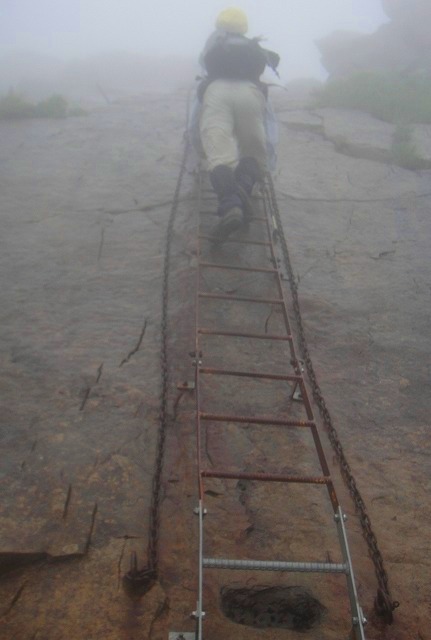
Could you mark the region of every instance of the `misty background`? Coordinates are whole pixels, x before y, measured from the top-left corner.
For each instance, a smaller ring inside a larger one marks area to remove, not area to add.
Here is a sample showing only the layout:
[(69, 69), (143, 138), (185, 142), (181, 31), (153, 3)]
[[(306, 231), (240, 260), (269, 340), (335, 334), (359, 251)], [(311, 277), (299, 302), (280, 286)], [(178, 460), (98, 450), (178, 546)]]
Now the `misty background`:
[(40, 0), (0, 0), (0, 94), (12, 89), (34, 98), (42, 98), (56, 91), (79, 101), (85, 101), (93, 95), (100, 95), (100, 88), (112, 97), (139, 94), (149, 91), (170, 90), (189, 85), (198, 71), (197, 59), (207, 37), (212, 30), (219, 11), (233, 4), (246, 10), (249, 20), (249, 36), (264, 36), (266, 46), (281, 54), (280, 74), (282, 84), (296, 78), (310, 77), (324, 80), (326, 76), (315, 41), (336, 30), (344, 30), (371, 33), (387, 20), (379, 0), (259, 0), (245, 0), (235, 3), (213, 0), (188, 0), (184, 2), (175, 0)]

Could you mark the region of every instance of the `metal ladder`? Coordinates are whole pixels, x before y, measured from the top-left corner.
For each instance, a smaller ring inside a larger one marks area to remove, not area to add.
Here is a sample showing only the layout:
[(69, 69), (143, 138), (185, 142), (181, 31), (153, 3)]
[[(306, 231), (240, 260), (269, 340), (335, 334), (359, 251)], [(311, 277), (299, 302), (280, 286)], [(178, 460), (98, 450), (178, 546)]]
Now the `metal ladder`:
[[(212, 239), (201, 232), (201, 223), (205, 216), (212, 212), (204, 210), (204, 202), (216, 201), (209, 191), (204, 191), (204, 175), (200, 173), (197, 186), (198, 234), (196, 286), (196, 316), (195, 349), (192, 354), (195, 373), (197, 460), (199, 503), (195, 511), (199, 521), (199, 557), (197, 607), (193, 614), (196, 621), (196, 632), (182, 636), (202, 640), (204, 614), (203, 595), (204, 571), (213, 569), (345, 574), (351, 613), (351, 640), (365, 640), (364, 627), (366, 620), (359, 604), (345, 527), (345, 516), (339, 504), (325, 456), (303, 376), (301, 364), (296, 355), (294, 341), (291, 331), (287, 305), (275, 242), (277, 231), (276, 223), (271, 211), (271, 200), (265, 183), (261, 190), (259, 215), (249, 221), (249, 225), (260, 224), (265, 228), (265, 239), (249, 240), (231, 236), (226, 242), (241, 245), (255, 246), (265, 250), (267, 262), (250, 266), (244, 266), (202, 259), (202, 245)], [(210, 478), (271, 483), (297, 483), (305, 485), (325, 485), (331, 505), (343, 561), (339, 563), (327, 562), (316, 562), (244, 560), (207, 557), (205, 553), (204, 536), (204, 522), (207, 511), (204, 504), (205, 482)], [(204, 463), (203, 440), (203, 424), (208, 422), (278, 426), (287, 430), (296, 429), (310, 430), (322, 475), (314, 476), (301, 476), (286, 474), (258, 473), (206, 468)], [(295, 389), (305, 409), (306, 420), (291, 419), (286, 415), (233, 415), (205, 411), (201, 390), (203, 377), (207, 378), (216, 376), (231, 376), (235, 378), (285, 382)], [(207, 336), (217, 336), (227, 341), (233, 338), (243, 338), (259, 341), (274, 341), (288, 345), (293, 374), (236, 370), (213, 367), (203, 363), (204, 343)], [(203, 306), (211, 300), (220, 300), (253, 305), (273, 305), (281, 311), (285, 332), (275, 334), (201, 327), (201, 314)], [(274, 279), (278, 297), (263, 296), (259, 297), (207, 292), (202, 290), (203, 273), (215, 270), (259, 274), (266, 274)]]

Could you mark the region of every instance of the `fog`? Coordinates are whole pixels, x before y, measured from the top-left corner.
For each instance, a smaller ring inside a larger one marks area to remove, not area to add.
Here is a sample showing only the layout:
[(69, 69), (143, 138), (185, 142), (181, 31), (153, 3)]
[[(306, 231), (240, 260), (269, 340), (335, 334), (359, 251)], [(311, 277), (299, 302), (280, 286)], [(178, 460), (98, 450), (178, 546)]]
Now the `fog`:
[[(123, 69), (128, 55), (132, 53), (135, 66), (144, 57), (166, 58), (161, 68), (153, 61), (146, 61), (147, 73), (141, 76), (139, 81), (154, 86), (156, 76), (162, 75), (168, 85), (176, 79), (182, 83), (195, 72), (194, 64), (207, 36), (212, 30), (217, 13), (231, 3), (218, 0), (154, 0), (37, 0), (0, 0), (0, 90), (13, 86), (33, 91), (38, 82), (51, 87), (53, 77), (62, 78), (60, 84), (66, 84), (61, 70), (64, 63), (69, 64), (66, 75), (78, 76), (87, 65), (82, 62), (87, 59), (89, 67), (102, 69), (105, 58), (108, 72), (113, 65)], [(281, 80), (285, 82), (297, 77), (325, 78), (314, 41), (337, 29), (353, 30), (365, 33), (373, 31), (386, 20), (379, 0), (244, 0), (236, 3), (247, 12), (249, 19), (249, 36), (257, 35), (266, 37), (266, 46), (279, 52), (282, 58), (280, 69)], [(122, 63), (114, 64), (114, 54), (121, 53)]]

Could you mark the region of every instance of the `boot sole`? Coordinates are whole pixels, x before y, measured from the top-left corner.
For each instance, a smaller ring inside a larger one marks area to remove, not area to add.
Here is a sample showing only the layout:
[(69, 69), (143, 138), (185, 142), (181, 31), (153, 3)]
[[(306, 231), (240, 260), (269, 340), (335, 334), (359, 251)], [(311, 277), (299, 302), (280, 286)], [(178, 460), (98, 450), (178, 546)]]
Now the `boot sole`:
[(231, 212), (227, 213), (214, 230), (212, 236), (212, 241), (216, 244), (220, 244), (224, 242), (228, 237), (232, 233), (240, 228), (243, 224), (244, 217), (242, 212), (240, 208), (236, 208)]

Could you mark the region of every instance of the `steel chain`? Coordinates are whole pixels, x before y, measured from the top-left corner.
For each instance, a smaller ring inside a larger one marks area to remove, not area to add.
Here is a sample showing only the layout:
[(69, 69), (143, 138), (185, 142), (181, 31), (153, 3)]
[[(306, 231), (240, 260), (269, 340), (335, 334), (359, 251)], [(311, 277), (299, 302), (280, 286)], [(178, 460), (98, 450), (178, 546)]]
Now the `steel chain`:
[(136, 553), (132, 554), (131, 569), (125, 577), (128, 584), (138, 588), (140, 593), (144, 593), (150, 589), (158, 577), (159, 557), (160, 508), (161, 500), (161, 485), (165, 450), (166, 432), (169, 420), (168, 406), (169, 384), (168, 341), (168, 313), (169, 279), (171, 259), (171, 248), (174, 224), (180, 201), (180, 194), (187, 163), (187, 157), (189, 150), (189, 141), (185, 135), (183, 154), (165, 235), (164, 258), (162, 282), (160, 366), (161, 370), (161, 384), (159, 412), (159, 426), (154, 475), (152, 481), (152, 487), (147, 554), (147, 564), (142, 570), (137, 568)]
[(289, 281), (296, 323), (298, 328), (298, 338), (300, 350), (311, 386), (314, 400), (318, 406), (326, 430), (340, 466), (343, 478), (355, 503), (363, 533), (373, 562), (378, 583), (378, 589), (374, 604), (376, 612), (390, 625), (393, 621), (393, 612), (400, 604), (396, 601), (392, 601), (387, 573), (385, 569), (382, 555), (368, 515), (365, 503), (361, 495), (339, 439), (338, 432), (334, 426), (315, 373), (307, 343), (299, 304), (298, 287), (294, 274), (283, 228), (272, 177), (268, 173), (266, 182), (267, 196), (269, 190), (269, 200), (278, 229), (278, 233), (285, 267)]

